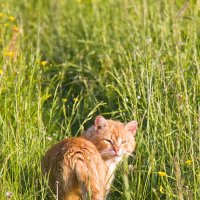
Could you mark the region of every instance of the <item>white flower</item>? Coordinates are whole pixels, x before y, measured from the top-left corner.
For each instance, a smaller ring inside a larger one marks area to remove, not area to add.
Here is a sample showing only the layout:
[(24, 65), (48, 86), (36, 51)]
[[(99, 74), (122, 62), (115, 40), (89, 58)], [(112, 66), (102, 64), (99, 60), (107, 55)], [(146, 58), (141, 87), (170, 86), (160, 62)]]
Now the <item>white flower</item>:
[(50, 141), (52, 140), (52, 138), (47, 136), (46, 139)]
[(8, 192), (5, 193), (5, 194), (7, 198), (11, 198), (12, 197), (12, 193), (8, 191)]

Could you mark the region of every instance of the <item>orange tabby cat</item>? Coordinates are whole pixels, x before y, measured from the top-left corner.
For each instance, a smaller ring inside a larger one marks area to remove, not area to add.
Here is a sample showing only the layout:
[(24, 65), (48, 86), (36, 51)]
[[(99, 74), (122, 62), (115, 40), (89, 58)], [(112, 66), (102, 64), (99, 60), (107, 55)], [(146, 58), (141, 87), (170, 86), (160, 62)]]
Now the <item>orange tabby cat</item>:
[(49, 185), (53, 192), (56, 193), (56, 183), (58, 180), (58, 192), (59, 200), (69, 200), (88, 199), (90, 194), (92, 200), (103, 200), (110, 188), (111, 183), (113, 179), (113, 173), (117, 164), (126, 153), (128, 155), (132, 153), (135, 147), (135, 135), (137, 127), (137, 121), (132, 121), (125, 125), (120, 122), (111, 120), (107, 120), (101, 116), (95, 118), (95, 124), (83, 134), (83, 137), (65, 139), (52, 147), (46, 154), (42, 162), (42, 171), (44, 175), (49, 173)]

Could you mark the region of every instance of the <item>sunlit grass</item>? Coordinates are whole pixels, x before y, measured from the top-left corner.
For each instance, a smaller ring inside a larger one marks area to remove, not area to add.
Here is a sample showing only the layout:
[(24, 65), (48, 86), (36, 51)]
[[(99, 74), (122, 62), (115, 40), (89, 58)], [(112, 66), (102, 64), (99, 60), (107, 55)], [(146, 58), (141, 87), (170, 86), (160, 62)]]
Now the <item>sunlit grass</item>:
[(40, 161), (45, 152), (53, 143), (64, 138), (79, 135), (83, 129), (91, 125), (95, 116), (100, 113), (107, 117), (125, 122), (135, 119), (139, 122), (139, 128), (137, 135), (137, 146), (134, 157), (124, 161), (119, 167), (109, 199), (200, 199), (200, 68), (199, 64), (200, 26), (199, 6), (197, 1), (154, 1), (110, 0), (106, 1), (94, 0), (43, 1), (25, 1), (3, 0), (0, 4), (0, 46), (1, 50), (0, 61), (0, 171), (0, 199), (12, 198), (17, 200), (32, 199), (47, 199), (47, 190), (42, 181), (40, 169)]

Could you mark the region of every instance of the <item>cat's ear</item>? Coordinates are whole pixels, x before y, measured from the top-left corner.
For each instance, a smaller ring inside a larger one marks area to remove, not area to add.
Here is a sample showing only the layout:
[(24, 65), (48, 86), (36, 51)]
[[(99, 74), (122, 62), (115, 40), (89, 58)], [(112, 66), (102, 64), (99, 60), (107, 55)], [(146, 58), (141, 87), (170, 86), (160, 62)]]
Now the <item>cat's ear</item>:
[(135, 136), (138, 125), (137, 121), (130, 121), (132, 122), (128, 122), (125, 126), (125, 129), (129, 131), (133, 134), (134, 134)]
[(95, 124), (94, 125), (95, 127), (95, 131), (99, 132), (98, 131), (103, 129), (104, 128), (108, 125), (107, 120), (102, 116), (97, 116), (95, 119)]

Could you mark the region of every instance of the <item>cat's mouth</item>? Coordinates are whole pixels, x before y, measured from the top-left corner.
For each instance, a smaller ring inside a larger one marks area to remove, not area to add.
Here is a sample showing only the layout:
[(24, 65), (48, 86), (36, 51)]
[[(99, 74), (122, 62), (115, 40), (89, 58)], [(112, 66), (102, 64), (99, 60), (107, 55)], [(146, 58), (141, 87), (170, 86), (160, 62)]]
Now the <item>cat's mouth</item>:
[(117, 151), (112, 150), (108, 151), (100, 151), (101, 156), (106, 157), (114, 158), (118, 158), (122, 156), (123, 155), (123, 151)]
[(121, 157), (123, 154), (123, 152), (121, 151), (116, 151), (118, 152), (114, 152), (114, 156), (117, 157)]

